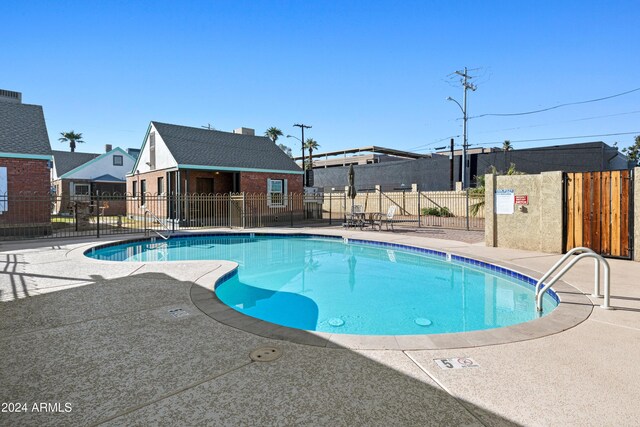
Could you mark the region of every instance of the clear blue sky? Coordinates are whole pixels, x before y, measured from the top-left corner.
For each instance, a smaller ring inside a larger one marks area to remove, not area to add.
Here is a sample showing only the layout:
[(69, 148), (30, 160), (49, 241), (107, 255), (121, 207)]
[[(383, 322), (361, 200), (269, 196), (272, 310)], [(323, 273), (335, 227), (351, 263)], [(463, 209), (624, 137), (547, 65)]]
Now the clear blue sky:
[[(81, 131), (87, 143), (79, 145), (78, 151), (101, 151), (106, 143), (125, 148), (140, 146), (150, 120), (193, 126), (211, 125), (226, 132), (241, 126), (254, 128), (260, 133), (272, 125), (299, 137), (296, 121), (313, 125), (306, 135), (319, 141), (322, 151), (369, 145), (428, 151), (447, 142), (438, 140), (463, 133), (459, 107), (444, 100), (449, 95), (462, 102), (462, 88), (452, 72), (469, 66), (479, 90), (469, 94), (469, 115), (520, 112), (612, 95), (640, 87), (639, 25), (640, 1), (630, 1), (336, 1), (4, 1), (0, 3), (2, 58), (0, 88), (23, 92), (23, 102), (43, 105), (53, 149), (69, 149), (57, 141), (60, 131)], [(469, 120), (469, 144), (488, 144), (493, 142), (640, 131), (640, 91), (616, 98), (522, 117), (486, 117)], [(631, 144), (635, 134), (542, 142), (513, 142), (515, 148), (600, 140), (623, 147)], [(299, 154), (298, 141), (282, 138), (295, 152)]]

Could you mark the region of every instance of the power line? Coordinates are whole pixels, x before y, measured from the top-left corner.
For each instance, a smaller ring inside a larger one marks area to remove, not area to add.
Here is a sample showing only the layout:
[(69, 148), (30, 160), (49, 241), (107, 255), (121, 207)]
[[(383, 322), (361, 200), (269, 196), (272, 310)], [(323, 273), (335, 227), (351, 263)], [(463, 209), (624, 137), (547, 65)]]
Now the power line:
[(478, 118), (489, 116), (498, 116), (502, 117), (511, 116), (517, 116), (528, 115), (548, 111), (559, 108), (567, 106), (584, 104), (589, 103), (596, 102), (613, 98), (629, 94), (638, 91), (640, 91), (640, 87), (628, 91), (613, 95), (589, 100), (567, 103), (560, 104), (555, 106), (537, 110), (525, 112), (515, 113), (490, 113), (469, 117), (469, 119)]
[(597, 116), (561, 121), (557, 122), (545, 123), (527, 126), (520, 126), (516, 127), (493, 130), (477, 132), (481, 134), (485, 133), (489, 133), (506, 131), (523, 129), (553, 125), (557, 124), (577, 122), (582, 121), (586, 121), (603, 118), (614, 117), (618, 116), (636, 114), (640, 113), (640, 110), (636, 110), (634, 111)]
[(453, 136), (449, 136), (439, 139), (433, 141), (433, 142), (413, 147), (408, 148), (407, 150), (410, 150), (423, 149), (430, 146), (434, 145), (445, 140), (447, 140), (453, 138), (458, 138), (461, 136), (459, 135), (451, 135)]
[[(616, 136), (621, 135), (640, 134), (640, 131), (636, 131), (632, 132), (615, 133), (603, 134), (592, 135), (572, 136), (566, 137), (544, 138), (537, 139), (515, 140), (510, 140), (512, 143), (517, 142), (534, 142), (545, 141), (562, 140), (571, 139), (590, 138), (595, 137)], [(505, 141), (495, 141), (491, 142), (472, 144), (473, 145), (483, 145), (500, 144)]]

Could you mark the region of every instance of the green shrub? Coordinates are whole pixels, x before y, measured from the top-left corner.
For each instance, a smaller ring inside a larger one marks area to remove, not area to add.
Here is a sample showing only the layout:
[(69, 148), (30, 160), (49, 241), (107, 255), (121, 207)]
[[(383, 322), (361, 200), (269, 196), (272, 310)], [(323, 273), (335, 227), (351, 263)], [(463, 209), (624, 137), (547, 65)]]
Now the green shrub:
[(444, 207), (432, 207), (430, 208), (423, 208), (421, 211), (422, 215), (428, 215), (440, 217), (453, 217), (454, 215), (450, 212), (448, 208)]

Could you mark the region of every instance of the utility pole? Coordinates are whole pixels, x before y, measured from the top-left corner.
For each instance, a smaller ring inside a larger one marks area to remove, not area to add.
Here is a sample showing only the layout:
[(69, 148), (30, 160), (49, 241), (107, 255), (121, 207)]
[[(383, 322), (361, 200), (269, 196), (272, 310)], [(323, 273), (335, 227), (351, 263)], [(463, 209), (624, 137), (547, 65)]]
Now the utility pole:
[(463, 105), (462, 109), (463, 115), (463, 143), (462, 164), (463, 162), (462, 185), (463, 189), (468, 188), (468, 178), (467, 151), (468, 147), (467, 132), (467, 90), (470, 89), (474, 91), (478, 88), (467, 81), (471, 78), (468, 74), (466, 66), (463, 71), (456, 71), (454, 72), (462, 77), (461, 81), (463, 86)]
[(303, 186), (306, 187), (307, 185), (307, 173), (305, 167), (305, 145), (304, 132), (305, 128), (308, 129), (312, 128), (312, 126), (303, 124), (295, 124), (292, 126), (296, 127), (300, 127), (301, 129), (301, 139), (302, 159), (303, 181)]
[(451, 186), (450, 190), (455, 190), (454, 173), (454, 138), (451, 138), (450, 143), (450, 186)]

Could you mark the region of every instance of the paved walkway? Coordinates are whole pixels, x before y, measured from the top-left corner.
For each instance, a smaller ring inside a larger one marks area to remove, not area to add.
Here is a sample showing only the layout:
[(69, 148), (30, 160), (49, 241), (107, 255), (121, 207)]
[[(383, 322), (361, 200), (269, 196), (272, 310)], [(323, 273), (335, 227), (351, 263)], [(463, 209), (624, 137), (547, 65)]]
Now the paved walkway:
[[(416, 351), (382, 350), (358, 350), (310, 346), (265, 338), (218, 323), (197, 309), (191, 299), (191, 288), (202, 276), (224, 270), (225, 262), (111, 263), (91, 260), (78, 255), (95, 242), (61, 240), (1, 245), (0, 304), (0, 402), (25, 404), (19, 413), (0, 412), (0, 425), (197, 425), (450, 425), (637, 425), (640, 414), (637, 398), (640, 381), (640, 263), (612, 260), (612, 312), (595, 307), (587, 320), (566, 331), (536, 339), (492, 346)], [(485, 246), (412, 234), (321, 229), (321, 233), (336, 233), (417, 245), (488, 259), (543, 274), (560, 256)], [(569, 274), (566, 281), (585, 294), (591, 294), (593, 265), (588, 261)], [(432, 359), (463, 356), (472, 358), (481, 366), (471, 369), (441, 370)], [(268, 363), (250, 361), (249, 352), (264, 345), (282, 349), (283, 357)], [(174, 317), (168, 312), (177, 308), (186, 311), (188, 316)]]

